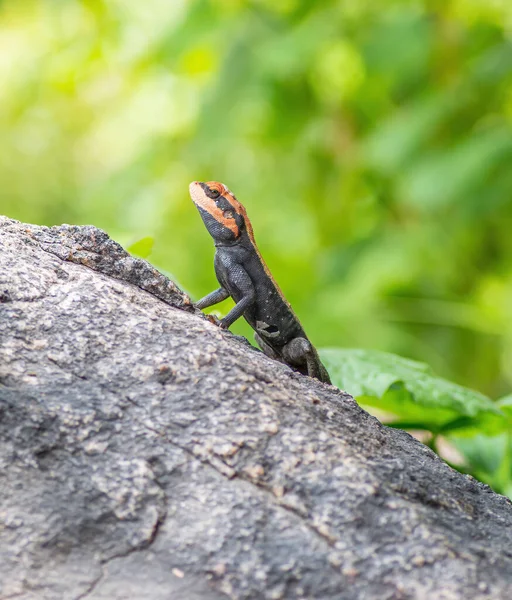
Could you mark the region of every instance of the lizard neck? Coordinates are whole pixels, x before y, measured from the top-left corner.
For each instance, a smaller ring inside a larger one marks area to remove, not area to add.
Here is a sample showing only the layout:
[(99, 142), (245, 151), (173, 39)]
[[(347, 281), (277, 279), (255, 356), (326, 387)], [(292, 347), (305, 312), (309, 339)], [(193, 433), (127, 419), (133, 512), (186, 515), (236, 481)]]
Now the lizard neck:
[(239, 245), (239, 241), (237, 239), (236, 241), (230, 242), (215, 242), (214, 245), (217, 248), (229, 247), (233, 247)]
[(243, 231), (239, 238), (235, 240), (229, 241), (215, 241), (214, 245), (216, 248), (241, 246), (249, 250), (253, 250), (259, 254), (259, 253), (253, 239), (248, 235), (247, 231)]

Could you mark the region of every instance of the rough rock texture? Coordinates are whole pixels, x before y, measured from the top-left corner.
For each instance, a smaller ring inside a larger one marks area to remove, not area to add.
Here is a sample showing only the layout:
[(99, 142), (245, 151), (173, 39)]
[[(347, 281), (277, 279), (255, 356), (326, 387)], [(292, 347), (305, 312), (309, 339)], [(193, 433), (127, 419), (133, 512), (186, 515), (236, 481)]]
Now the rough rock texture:
[(0, 218), (0, 598), (31, 600), (125, 599), (182, 600), (234, 598), (397, 599), (512, 599), (512, 503), (471, 478), (455, 472), (407, 433), (388, 429), (359, 408), (348, 394), (292, 372), (200, 317), (177, 287), (145, 262), (131, 258), (102, 232), (91, 227), (39, 228)]

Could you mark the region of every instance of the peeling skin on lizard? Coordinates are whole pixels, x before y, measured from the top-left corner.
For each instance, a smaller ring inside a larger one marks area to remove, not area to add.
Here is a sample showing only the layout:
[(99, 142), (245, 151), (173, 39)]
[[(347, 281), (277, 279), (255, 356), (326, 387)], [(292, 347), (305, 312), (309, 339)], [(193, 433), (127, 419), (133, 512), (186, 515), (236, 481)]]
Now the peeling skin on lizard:
[(196, 181), (190, 184), (190, 195), (199, 212), (208, 231), (214, 240), (216, 249), (214, 261), (215, 272), (221, 287), (200, 300), (195, 305), (201, 309), (214, 305), (231, 296), (236, 303), (233, 308), (218, 324), (226, 329), (242, 315), (255, 331), (255, 338), (265, 354), (290, 366), (301, 373), (330, 384), (329, 375), (286, 298), (275, 281), (256, 244), (252, 226), (244, 207), (226, 185), (213, 181), (204, 183)]

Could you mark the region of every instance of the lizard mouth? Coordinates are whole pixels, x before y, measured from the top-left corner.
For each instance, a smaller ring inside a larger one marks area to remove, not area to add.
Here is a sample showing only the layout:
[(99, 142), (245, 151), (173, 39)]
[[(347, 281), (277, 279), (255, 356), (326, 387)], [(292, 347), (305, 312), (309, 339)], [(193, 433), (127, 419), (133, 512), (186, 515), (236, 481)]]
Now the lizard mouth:
[(204, 193), (200, 184), (200, 182), (196, 181), (194, 181), (190, 183), (189, 187), (189, 191), (192, 201), (197, 204), (201, 199)]
[(215, 201), (209, 197), (205, 192), (204, 188), (205, 184), (199, 181), (195, 181), (189, 184), (189, 190), (190, 196), (193, 202), (199, 207), (205, 210), (211, 214), (217, 209)]

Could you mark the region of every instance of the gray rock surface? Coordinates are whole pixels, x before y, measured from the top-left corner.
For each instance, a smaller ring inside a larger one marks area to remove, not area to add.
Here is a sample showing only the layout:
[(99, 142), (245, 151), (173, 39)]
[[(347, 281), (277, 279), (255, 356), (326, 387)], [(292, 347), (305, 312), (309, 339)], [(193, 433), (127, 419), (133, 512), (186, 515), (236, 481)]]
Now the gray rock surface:
[(218, 328), (195, 311), (187, 297), (146, 262), (131, 258), (102, 232), (92, 227), (33, 227), (0, 217), (0, 599), (34, 600), (131, 600), (260, 599), (300, 598), (321, 599), (512, 599), (512, 504), (472, 478), (458, 474), (407, 433), (386, 428), (358, 407), (351, 397), (333, 387), (299, 375)]

